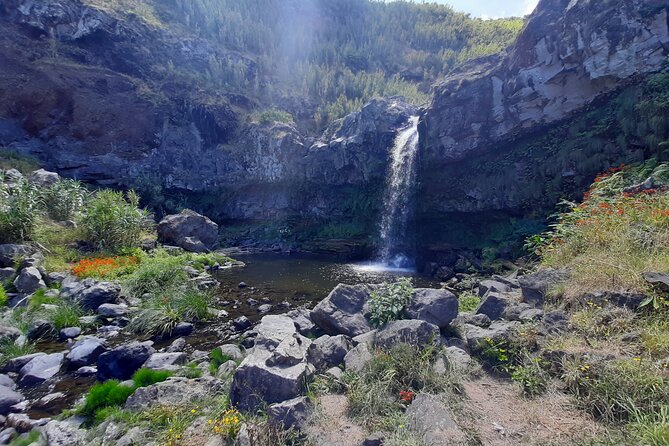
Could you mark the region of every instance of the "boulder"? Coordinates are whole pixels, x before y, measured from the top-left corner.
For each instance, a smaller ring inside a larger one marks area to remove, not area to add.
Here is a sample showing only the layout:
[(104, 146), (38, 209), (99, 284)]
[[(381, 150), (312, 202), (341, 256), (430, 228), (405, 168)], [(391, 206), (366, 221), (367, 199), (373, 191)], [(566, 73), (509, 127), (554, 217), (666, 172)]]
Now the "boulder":
[(0, 386), (8, 387), (8, 388), (12, 389), (16, 389), (16, 384), (12, 378), (5, 374), (0, 374)]
[(100, 305), (97, 309), (97, 313), (104, 317), (111, 318), (115, 318), (125, 316), (128, 312), (128, 307), (125, 305), (107, 303)]
[(493, 342), (509, 341), (512, 337), (516, 335), (516, 329), (520, 327), (520, 323), (515, 321), (496, 321), (486, 328), (479, 327), (469, 324), (464, 324), (464, 331), (468, 346), (473, 351), (478, 351), (486, 346), (489, 339)]
[(203, 400), (211, 397), (223, 392), (223, 383), (215, 378), (207, 377), (192, 379), (181, 377), (171, 377), (164, 381), (150, 386), (137, 389), (128, 399), (124, 407), (129, 410), (138, 411), (158, 406), (187, 406), (195, 403), (199, 403)]
[(290, 318), (283, 316), (265, 316), (256, 328), (257, 333), (254, 346), (236, 370), (234, 375), (230, 393), (232, 402), (242, 411), (254, 411), (264, 404), (273, 404), (298, 397), (304, 392), (307, 380), (314, 372), (313, 367), (306, 362), (306, 353), (311, 341), (297, 333), (295, 326)]
[(298, 308), (287, 313), (286, 316), (291, 318), (296, 326), (299, 333), (305, 336), (317, 336), (321, 334), (320, 330), (315, 323), (311, 319), (310, 311), (306, 308)]
[(17, 291), (22, 294), (31, 294), (40, 289), (46, 288), (46, 285), (42, 278), (41, 274), (37, 268), (33, 267), (28, 267), (21, 270), (15, 279), (13, 283)]
[(60, 330), (59, 335), (60, 340), (64, 341), (78, 337), (81, 333), (82, 331), (80, 327), (68, 327)]
[(371, 346), (364, 342), (362, 342), (348, 352), (344, 358), (345, 370), (359, 373), (362, 372), (373, 358), (373, 355), (371, 351)]
[(14, 168), (13, 168), (6, 170), (4, 173), (4, 178), (7, 183), (14, 183), (19, 181), (25, 178), (23, 174), (18, 170)]
[(253, 325), (251, 321), (245, 316), (239, 316), (239, 317), (233, 320), (232, 323), (233, 327), (238, 331), (243, 331), (248, 329), (249, 328)]
[(239, 346), (234, 344), (225, 344), (218, 347), (223, 355), (235, 361), (243, 360), (244, 354)]
[(17, 259), (28, 256), (28, 255), (32, 254), (35, 250), (28, 245), (16, 244), (2, 244), (0, 247), (0, 267), (13, 267)]
[(501, 319), (506, 309), (510, 305), (510, 300), (497, 292), (489, 291), (482, 299), (475, 312), (477, 314), (483, 314), (487, 316), (492, 320), (496, 320)]
[(17, 372), (24, 366), (37, 357), (46, 355), (42, 352), (38, 352), (31, 354), (25, 355), (13, 358), (7, 361), (2, 370), (5, 373)]
[(644, 275), (644, 280), (652, 286), (664, 292), (669, 292), (669, 274), (657, 272), (645, 272)]
[(181, 366), (186, 364), (187, 360), (187, 356), (186, 353), (180, 352), (176, 352), (172, 353), (155, 353), (150, 356), (142, 367), (155, 370), (176, 370)]
[(328, 335), (324, 335), (311, 343), (307, 352), (307, 361), (311, 364), (318, 370), (325, 370), (343, 363), (345, 356), (352, 347), (350, 339), (343, 335), (339, 335), (332, 337)]
[(512, 291), (512, 287), (508, 284), (494, 280), (484, 280), (479, 283), (478, 292), (479, 296), (481, 297), (485, 296), (488, 292), (503, 293)]
[(457, 347), (451, 346), (444, 349), (444, 354), (448, 363), (449, 367), (453, 370), (457, 372), (463, 372), (469, 369), (473, 365), (474, 361), (468, 353), (462, 349)]
[(550, 289), (569, 278), (569, 271), (562, 269), (544, 268), (537, 271), (537, 272), (518, 277), (518, 279), (521, 290), (523, 302), (525, 302), (535, 306), (539, 306), (543, 305), (546, 294)]
[(130, 379), (133, 374), (144, 364), (151, 355), (155, 353), (155, 349), (148, 343), (133, 342), (129, 344), (123, 345), (101, 354), (97, 359), (98, 375), (99, 379), (104, 380), (114, 378), (122, 380)]
[(460, 444), (466, 440), (466, 436), (454, 421), (453, 415), (446, 405), (435, 396), (424, 394), (419, 394), (413, 401), (406, 411), (405, 416), (407, 420), (407, 428), (423, 439), (426, 444), (441, 445)]
[(305, 426), (311, 410), (307, 397), (302, 396), (289, 400), (274, 404), (270, 406), (267, 413), (270, 423), (280, 426), (285, 430), (290, 429), (300, 430)]
[(0, 325), (0, 342), (15, 341), (21, 335), (21, 331), (15, 327), (4, 325)]
[(3, 267), (5, 268), (0, 268), (0, 282), (3, 282), (11, 278), (16, 274), (16, 270), (12, 267)]
[(191, 210), (185, 209), (181, 213), (167, 216), (162, 219), (157, 227), (159, 241), (163, 243), (176, 245), (186, 250), (194, 249), (194, 252), (203, 252), (202, 248), (206, 251), (214, 248), (218, 241), (218, 225), (206, 217)]
[(403, 343), (419, 346), (423, 346), (430, 343), (439, 341), (440, 337), (439, 327), (433, 324), (420, 320), (397, 320), (389, 323), (378, 332), (376, 336), (376, 345), (382, 348), (388, 349), (398, 344)]
[(39, 429), (46, 438), (48, 446), (86, 446), (90, 444), (86, 438), (86, 431), (80, 428), (76, 421), (65, 420), (61, 421), (57, 420), (51, 420), (43, 427)]
[(29, 179), (30, 183), (34, 184), (41, 187), (50, 187), (56, 184), (61, 179), (57, 173), (47, 171), (43, 169), (38, 170), (34, 171), (29, 175)]
[(22, 387), (34, 386), (54, 377), (59, 372), (64, 359), (64, 353), (53, 353), (36, 357), (22, 367), (19, 371), (19, 377), (18, 384)]
[(335, 335), (342, 334), (352, 337), (371, 331), (372, 327), (365, 316), (367, 303), (370, 295), (368, 286), (362, 285), (351, 285), (339, 284), (334, 290), (311, 311), (310, 315), (312, 320), (326, 333), (330, 335)]
[(73, 276), (68, 276), (63, 281), (61, 287), (61, 297), (69, 300), (77, 304), (85, 310), (91, 311), (95, 311), (102, 305), (108, 303), (116, 303), (122, 290), (118, 284), (110, 282), (101, 282), (90, 278), (80, 281)]
[(25, 397), (20, 393), (8, 387), (0, 386), (0, 415), (4, 415), (8, 414), (11, 410), (12, 406), (25, 400)]
[(412, 319), (419, 319), (435, 325), (441, 329), (447, 327), (458, 316), (458, 298), (452, 293), (446, 290), (440, 289), (416, 289), (406, 309), (407, 316)]

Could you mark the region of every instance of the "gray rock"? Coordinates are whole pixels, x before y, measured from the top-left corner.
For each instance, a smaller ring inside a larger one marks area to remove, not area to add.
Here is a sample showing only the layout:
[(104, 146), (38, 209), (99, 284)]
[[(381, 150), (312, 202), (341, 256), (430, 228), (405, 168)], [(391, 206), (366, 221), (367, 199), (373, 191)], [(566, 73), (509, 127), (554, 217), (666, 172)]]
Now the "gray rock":
[(19, 370), (19, 378), (18, 382), (19, 386), (24, 387), (34, 386), (52, 378), (59, 372), (64, 359), (64, 353), (53, 353), (50, 354), (39, 356), (33, 359), (25, 365)]
[(326, 375), (335, 379), (341, 379), (343, 372), (341, 368), (337, 367), (333, 367), (325, 371), (325, 375)]
[(100, 282), (90, 278), (80, 281), (73, 276), (68, 276), (63, 280), (61, 288), (61, 297), (74, 302), (80, 306), (85, 310), (94, 311), (98, 309), (101, 305), (108, 303), (117, 303), (121, 289), (119, 285), (111, 282)]
[(5, 325), (0, 325), (0, 342), (14, 341), (21, 336), (21, 331), (14, 327)]
[(55, 409), (64, 397), (65, 399), (67, 395), (61, 392), (56, 392), (45, 395), (38, 400), (32, 403), (31, 409), (50, 410)]
[(106, 303), (101, 305), (97, 309), (97, 313), (104, 317), (115, 318), (125, 316), (128, 312), (128, 308), (126, 305)]
[(468, 324), (464, 324), (464, 331), (468, 346), (472, 351), (478, 351), (487, 346), (487, 338), (495, 342), (508, 341), (516, 334), (515, 330), (520, 327), (520, 323), (515, 321), (495, 321), (487, 328), (483, 328)]
[(515, 321), (520, 321), (520, 315), (527, 310), (534, 308), (526, 303), (510, 303), (507, 307), (503, 315), (504, 319)]
[(569, 278), (569, 271), (562, 269), (545, 268), (541, 269), (534, 273), (518, 277), (518, 279), (521, 289), (523, 301), (532, 305), (537, 306), (543, 305), (546, 294), (550, 289)]
[(456, 273), (453, 269), (447, 266), (442, 266), (437, 269), (434, 275), (435, 278), (443, 282), (447, 281), (454, 277)]
[(564, 311), (560, 310), (554, 310), (544, 314), (542, 321), (539, 327), (539, 332), (546, 334), (554, 334), (566, 331), (568, 327), (568, 316)]
[(11, 168), (4, 172), (4, 179), (9, 183), (15, 183), (23, 179), (24, 179), (24, 176), (21, 172), (14, 168)]
[(145, 444), (148, 433), (147, 430), (136, 426), (132, 428), (125, 433), (122, 437), (117, 440), (115, 446), (141, 446)]
[(300, 430), (305, 426), (311, 411), (311, 408), (307, 397), (302, 396), (289, 400), (274, 404), (270, 406), (267, 413), (269, 418), (270, 423), (280, 426), (284, 429), (293, 429)]
[(468, 353), (462, 349), (457, 347), (452, 346), (447, 348), (443, 351), (449, 366), (453, 371), (459, 372), (463, 372), (469, 369), (474, 363), (474, 361)]
[(11, 359), (6, 363), (2, 369), (4, 373), (18, 372), (21, 368), (37, 357), (46, 355), (44, 354), (46, 353), (39, 352), (31, 354), (16, 357)]
[(522, 322), (533, 322), (538, 321), (542, 319), (544, 315), (544, 311), (540, 309), (531, 308), (522, 312), (519, 316), (519, 320)]
[(41, 187), (50, 187), (56, 184), (61, 179), (57, 173), (47, 171), (43, 169), (38, 170), (34, 171), (29, 175), (29, 179), (30, 183), (34, 184)]
[(264, 305), (260, 305), (257, 309), (258, 312), (262, 314), (268, 313), (272, 310), (273, 306), (270, 304), (262, 304)]
[(128, 410), (139, 411), (158, 406), (183, 406), (198, 403), (217, 394), (222, 393), (224, 389), (222, 381), (209, 377), (205, 377), (193, 379), (189, 379), (181, 377), (170, 377), (165, 381), (150, 386), (137, 389), (128, 399), (124, 407)]
[(384, 446), (385, 436), (384, 434), (380, 432), (375, 432), (377, 433), (372, 433), (371, 435), (367, 436), (363, 442), (362, 446)]
[(177, 244), (186, 251), (196, 253), (205, 253), (210, 251), (205, 244), (197, 238), (193, 237), (185, 237)]
[(419, 394), (413, 401), (406, 411), (407, 427), (417, 435), (421, 437), (426, 444), (442, 445), (459, 444), (466, 439), (465, 435), (454, 421), (452, 413), (445, 405), (434, 396), (426, 394)]
[(346, 355), (352, 347), (350, 339), (343, 335), (339, 335), (332, 337), (328, 335), (324, 335), (311, 343), (307, 352), (307, 361), (314, 366), (317, 371), (324, 370), (342, 364)]
[(0, 267), (13, 267), (16, 261), (21, 258), (31, 254), (36, 250), (28, 245), (16, 244), (2, 244), (0, 247)]
[(187, 361), (187, 357), (186, 353), (180, 352), (173, 353), (155, 353), (150, 356), (142, 367), (155, 370), (175, 370), (179, 368), (179, 366), (185, 365)]
[(465, 322), (474, 325), (486, 328), (490, 326), (492, 322), (491, 318), (486, 314), (476, 314), (472, 315), (467, 315), (464, 319)]
[[(307, 380), (314, 372), (313, 368), (307, 364), (305, 357), (310, 341), (297, 333), (295, 326), (290, 318), (283, 316), (265, 316), (256, 328), (257, 334), (253, 348), (235, 371), (230, 394), (232, 402), (243, 411), (253, 411), (262, 405), (275, 403), (298, 397), (304, 392)], [(248, 391), (253, 388), (253, 392)]]
[(76, 338), (80, 335), (82, 331), (80, 327), (68, 327), (60, 330), (59, 334), (59, 338), (64, 341), (70, 339)]
[(124, 380), (129, 379), (146, 361), (151, 355), (155, 353), (155, 349), (150, 345), (146, 343), (133, 342), (129, 344), (123, 345), (101, 354), (97, 359), (98, 377), (102, 380), (113, 378)]
[(27, 333), (27, 338), (32, 341), (42, 339), (49, 338), (56, 334), (55, 327), (51, 321), (46, 319), (41, 318), (37, 318), (29, 321)]
[(67, 353), (66, 358), (69, 364), (70, 368), (78, 368), (92, 364), (96, 362), (99, 356), (107, 351), (107, 349), (105, 341), (99, 338), (93, 337), (85, 337), (74, 344), (71, 350)]
[(407, 316), (412, 319), (419, 319), (435, 325), (440, 328), (445, 328), (458, 316), (458, 298), (452, 293), (446, 290), (440, 289), (416, 289), (406, 309)]
[(176, 339), (164, 350), (169, 353), (181, 352), (185, 349), (186, 345), (186, 340), (182, 337)]
[(243, 360), (244, 354), (239, 346), (234, 344), (225, 344), (218, 347), (223, 355), (235, 361)]
[(657, 272), (644, 272), (644, 278), (651, 286), (655, 287), (660, 290), (665, 292), (669, 292), (669, 274)]
[(11, 410), (12, 406), (25, 400), (25, 397), (20, 393), (8, 387), (0, 386), (0, 415), (4, 415), (8, 414)]
[(488, 292), (500, 293), (504, 293), (512, 291), (512, 287), (505, 283), (500, 282), (495, 280), (484, 280), (479, 283), (478, 293), (480, 297), (484, 297)]
[(0, 374), (0, 386), (3, 386), (11, 389), (15, 389), (16, 388), (16, 384), (12, 378), (5, 374)]
[(320, 330), (312, 320), (310, 314), (310, 310), (303, 308), (298, 308), (287, 313), (286, 316), (291, 318), (295, 324), (299, 333), (305, 336), (317, 336), (321, 334)]
[(237, 368), (237, 364), (234, 360), (229, 360), (224, 363), (220, 365), (216, 373), (216, 376), (221, 379), (225, 379), (231, 375)]
[(356, 346), (362, 343), (367, 344), (370, 349), (374, 347), (375, 343), (376, 336), (378, 332), (376, 329), (371, 331), (357, 336), (352, 338), (352, 343)]
[(83, 366), (85, 367), (81, 367), (74, 371), (75, 376), (82, 376), (80, 377), (96, 375), (97, 373), (97, 367), (93, 366)]
[(184, 209), (181, 213), (164, 217), (157, 226), (159, 241), (163, 243), (173, 244), (187, 250), (200, 247), (199, 241), (206, 250), (214, 248), (218, 242), (218, 225), (206, 217), (188, 209)]
[(192, 323), (186, 322), (179, 322), (175, 327), (171, 333), (171, 336), (179, 337), (184, 336), (188, 336), (192, 333), (194, 329), (194, 325)]
[(311, 311), (310, 315), (312, 320), (326, 333), (330, 335), (335, 335), (342, 334), (352, 337), (371, 331), (372, 327), (365, 316), (366, 310), (366, 305), (369, 299), (369, 287), (362, 285), (351, 285), (339, 284), (334, 290)]
[(9, 444), (12, 440), (18, 436), (18, 432), (13, 428), (9, 427), (4, 429), (0, 432), (0, 444)]
[(345, 370), (359, 373), (362, 372), (373, 358), (371, 351), (371, 347), (365, 342), (359, 344), (348, 352), (344, 358)]
[(44, 427), (40, 429), (47, 439), (47, 446), (87, 446), (91, 444), (86, 438), (86, 431), (79, 428), (76, 422), (52, 420), (47, 423)]
[(46, 288), (46, 285), (42, 278), (41, 274), (37, 268), (33, 267), (29, 267), (21, 270), (15, 279), (13, 283), (17, 291), (22, 294), (31, 294), (40, 289)]
[(440, 332), (437, 326), (421, 320), (397, 320), (389, 323), (378, 332), (376, 338), (376, 345), (382, 348), (388, 349), (398, 344), (403, 343), (419, 346), (423, 346), (432, 342), (438, 342), (440, 339)]
[(504, 312), (510, 303), (509, 299), (496, 292), (490, 291), (483, 297), (475, 312), (476, 314), (484, 314), (490, 318), (490, 320), (496, 320), (501, 319)]
[(16, 274), (16, 270), (12, 267), (6, 267), (4, 268), (0, 268), (0, 282), (3, 282), (11, 278)]
[(51, 272), (44, 278), (47, 284), (50, 285), (58, 285), (62, 283), (64, 279), (68, 276), (68, 273), (64, 272)]
[(239, 316), (238, 318), (234, 319), (232, 323), (234, 327), (237, 331), (243, 331), (249, 328), (253, 325), (251, 321), (245, 316)]

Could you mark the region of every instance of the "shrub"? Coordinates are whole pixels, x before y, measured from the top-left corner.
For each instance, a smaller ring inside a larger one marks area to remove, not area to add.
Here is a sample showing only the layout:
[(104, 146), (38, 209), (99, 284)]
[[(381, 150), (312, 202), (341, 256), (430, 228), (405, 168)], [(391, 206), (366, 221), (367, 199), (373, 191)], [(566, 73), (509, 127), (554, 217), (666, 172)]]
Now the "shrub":
[(251, 120), (258, 123), (263, 124), (278, 122), (290, 124), (294, 123), (293, 117), (290, 113), (274, 108), (264, 110), (256, 112), (251, 115)]
[(79, 411), (81, 414), (89, 417), (94, 415), (96, 411), (106, 407), (119, 406), (123, 405), (130, 395), (135, 391), (135, 387), (123, 385), (117, 380), (109, 380), (102, 383), (97, 383), (92, 386), (85, 398), (84, 404)]
[(48, 315), (49, 320), (53, 323), (54, 327), (57, 331), (68, 327), (79, 326), (79, 318), (84, 315), (83, 310), (78, 306), (72, 303), (62, 302), (57, 308), (49, 312)]
[(543, 394), (546, 390), (548, 385), (549, 379), (548, 373), (543, 368), (543, 364), (541, 358), (534, 358), (526, 355), (521, 365), (513, 366), (511, 373), (511, 378), (520, 385), (524, 394), (528, 396), (537, 396)]
[(403, 278), (394, 283), (384, 283), (377, 289), (371, 293), (370, 305), (371, 321), (376, 326), (382, 326), (401, 317), (405, 309), (413, 294), (413, 287), (410, 278)]
[(3, 285), (1, 283), (0, 285), (0, 307), (3, 307), (8, 305), (8, 298), (5, 290)]
[(228, 355), (223, 354), (220, 348), (218, 347), (210, 352), (210, 371), (212, 375), (215, 375), (219, 367), (231, 359)]
[(85, 231), (87, 241), (103, 251), (117, 252), (125, 248), (130, 248), (138, 246), (143, 232), (147, 227), (147, 211), (139, 208), (139, 196), (133, 191), (129, 191), (124, 197), (123, 193), (110, 190), (101, 190), (87, 203), (82, 220), (82, 224)]
[(478, 306), (481, 300), (479, 296), (470, 292), (463, 292), (459, 297), (458, 302), (459, 312), (470, 312), (475, 310)]
[(88, 193), (81, 183), (77, 181), (68, 179), (62, 179), (51, 187), (42, 189), (42, 196), (45, 208), (49, 216), (53, 219), (59, 221), (71, 220), (79, 213), (83, 206), (86, 197)]
[(162, 250), (158, 250), (153, 256), (146, 256), (141, 259), (138, 268), (126, 279), (125, 284), (130, 294), (135, 297), (139, 298), (148, 293), (153, 293), (157, 295), (164, 294), (170, 294), (172, 290), (179, 287), (188, 281), (188, 275), (184, 270), (185, 262), (183, 256), (173, 256)]
[(164, 381), (172, 375), (172, 373), (168, 371), (162, 371), (143, 368), (137, 371), (133, 374), (132, 379), (135, 384), (136, 388), (142, 387), (146, 387)]
[(0, 243), (10, 243), (28, 240), (32, 237), (36, 222), (40, 212), (40, 199), (38, 190), (26, 180), (21, 180), (10, 187), (0, 179)]

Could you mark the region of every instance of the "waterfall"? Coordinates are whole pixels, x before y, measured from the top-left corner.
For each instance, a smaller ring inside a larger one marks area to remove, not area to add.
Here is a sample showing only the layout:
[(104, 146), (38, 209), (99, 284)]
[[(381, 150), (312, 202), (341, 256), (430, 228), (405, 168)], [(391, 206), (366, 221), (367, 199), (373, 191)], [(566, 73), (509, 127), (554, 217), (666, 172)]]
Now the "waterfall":
[(414, 205), (412, 197), (416, 180), (416, 156), (419, 138), (418, 133), (418, 116), (410, 117), (409, 124), (398, 132), (392, 150), (387, 182), (384, 197), (380, 230), (381, 245), (380, 260), (386, 267), (401, 268), (408, 268), (414, 266), (412, 247), (407, 232), (409, 222), (414, 210)]

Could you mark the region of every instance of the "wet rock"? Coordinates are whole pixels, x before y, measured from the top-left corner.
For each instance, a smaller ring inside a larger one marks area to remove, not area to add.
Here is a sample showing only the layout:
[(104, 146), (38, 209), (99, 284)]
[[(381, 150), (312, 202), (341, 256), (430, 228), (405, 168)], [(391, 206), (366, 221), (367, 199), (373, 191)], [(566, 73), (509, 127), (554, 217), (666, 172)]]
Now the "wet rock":
[(521, 290), (523, 302), (536, 306), (542, 306), (547, 292), (552, 288), (563, 282), (569, 278), (569, 271), (562, 269), (545, 268), (541, 269), (534, 273), (518, 277)]
[(4, 268), (0, 268), (0, 281), (4, 282), (4, 281), (9, 279), (13, 277), (16, 273), (15, 269), (11, 267), (8, 267)]
[(407, 427), (417, 435), (424, 439), (425, 443), (438, 445), (458, 444), (464, 441), (466, 437), (455, 422), (451, 411), (440, 401), (434, 396), (426, 394), (419, 394), (408, 408), (405, 414), (407, 421)]
[(365, 316), (367, 303), (369, 298), (369, 288), (364, 285), (351, 285), (339, 284), (334, 290), (311, 311), (310, 315), (312, 320), (326, 333), (330, 335), (335, 335), (342, 334), (352, 337), (371, 331), (372, 327)]
[(17, 291), (22, 294), (31, 294), (40, 289), (46, 288), (46, 285), (42, 278), (41, 274), (37, 268), (33, 267), (28, 267), (21, 270), (15, 279), (13, 283)]
[(344, 358), (345, 370), (359, 373), (362, 372), (373, 358), (371, 347), (366, 343), (364, 342), (359, 344), (348, 352)]
[(61, 291), (61, 297), (74, 302), (83, 308), (84, 310), (95, 311), (102, 305), (108, 303), (117, 303), (121, 289), (119, 285), (111, 282), (100, 282), (89, 278), (82, 281), (77, 280), (74, 276), (69, 276), (62, 282)]
[(175, 370), (179, 368), (179, 366), (185, 365), (187, 361), (187, 357), (186, 353), (180, 352), (173, 353), (155, 353), (151, 355), (144, 364), (142, 367), (155, 370)]
[[(283, 316), (265, 316), (256, 328), (257, 334), (253, 348), (239, 366), (235, 372), (230, 394), (232, 402), (244, 411), (255, 411), (260, 405), (276, 403), (298, 397), (305, 389), (306, 381), (314, 372), (313, 368), (307, 364), (305, 355), (311, 341), (297, 333), (295, 326), (290, 318)], [(252, 393), (247, 389), (253, 389)]]
[(398, 344), (403, 343), (419, 346), (423, 346), (433, 342), (438, 342), (440, 338), (440, 332), (437, 326), (421, 320), (400, 320), (391, 322), (377, 332), (376, 339), (376, 345), (382, 348), (388, 349)]
[(218, 242), (218, 225), (206, 217), (191, 210), (185, 209), (181, 213), (164, 217), (157, 226), (158, 236), (160, 242), (169, 244), (173, 244), (186, 250), (203, 247), (206, 250), (213, 249)]
[(6, 415), (12, 410), (12, 406), (21, 402), (25, 400), (25, 397), (20, 393), (8, 387), (0, 386), (0, 415)]
[(120, 346), (101, 354), (97, 359), (98, 377), (102, 380), (114, 378), (124, 380), (131, 378), (134, 372), (138, 370), (155, 351), (153, 347), (147, 343), (134, 342), (129, 344)]
[(338, 335), (333, 337), (325, 335), (312, 342), (307, 351), (307, 361), (311, 364), (318, 370), (324, 370), (342, 364), (347, 353), (352, 347), (352, 343), (350, 339), (343, 335)]
[(311, 411), (311, 408), (307, 397), (298, 397), (293, 399), (274, 404), (270, 406), (267, 413), (269, 418), (270, 423), (280, 426), (284, 429), (293, 429), (300, 430), (305, 426)]
[(106, 303), (101, 305), (97, 309), (97, 313), (104, 317), (113, 318), (125, 316), (128, 312), (128, 308), (126, 305)]
[(510, 305), (510, 300), (497, 292), (489, 291), (482, 299), (475, 312), (477, 314), (483, 314), (487, 316), (492, 320), (500, 320), (506, 309)]
[(6, 268), (7, 267), (13, 267), (16, 260), (27, 256), (31, 254), (35, 251), (33, 248), (28, 245), (16, 244), (2, 244), (0, 247), (0, 267)]
[(234, 319), (232, 323), (234, 327), (237, 331), (243, 331), (249, 328), (253, 325), (251, 321), (245, 316), (239, 316), (238, 318)]
[(376, 432), (366, 437), (364, 441), (362, 446), (383, 446), (384, 444), (385, 438), (384, 434), (380, 432)]
[(422, 320), (441, 328), (445, 328), (458, 316), (458, 298), (452, 293), (446, 290), (440, 289), (416, 289), (406, 309), (406, 313), (409, 318)]
[(34, 386), (52, 378), (59, 372), (64, 359), (64, 353), (53, 353), (50, 354), (39, 356), (33, 359), (25, 365), (19, 370), (19, 378), (18, 382), (19, 386), (24, 387)]
[(4, 373), (18, 372), (22, 367), (37, 357), (45, 355), (45, 353), (39, 352), (31, 354), (25, 355), (13, 358), (7, 361), (7, 362), (2, 369)]
[(73, 346), (71, 350), (67, 353), (66, 358), (69, 364), (70, 368), (78, 368), (92, 364), (96, 362), (99, 356), (107, 351), (106, 343), (103, 339), (92, 337), (87, 337), (76, 342)]
[(215, 395), (223, 392), (223, 383), (219, 380), (209, 377), (205, 377), (193, 379), (189, 379), (182, 377), (171, 377), (165, 381), (150, 386), (137, 389), (128, 399), (124, 407), (128, 410), (138, 411), (157, 406), (185, 406), (196, 403)]
[(29, 175), (29, 179), (30, 183), (40, 187), (50, 187), (56, 184), (61, 179), (57, 173), (47, 171), (43, 169), (38, 170), (34, 171)]

